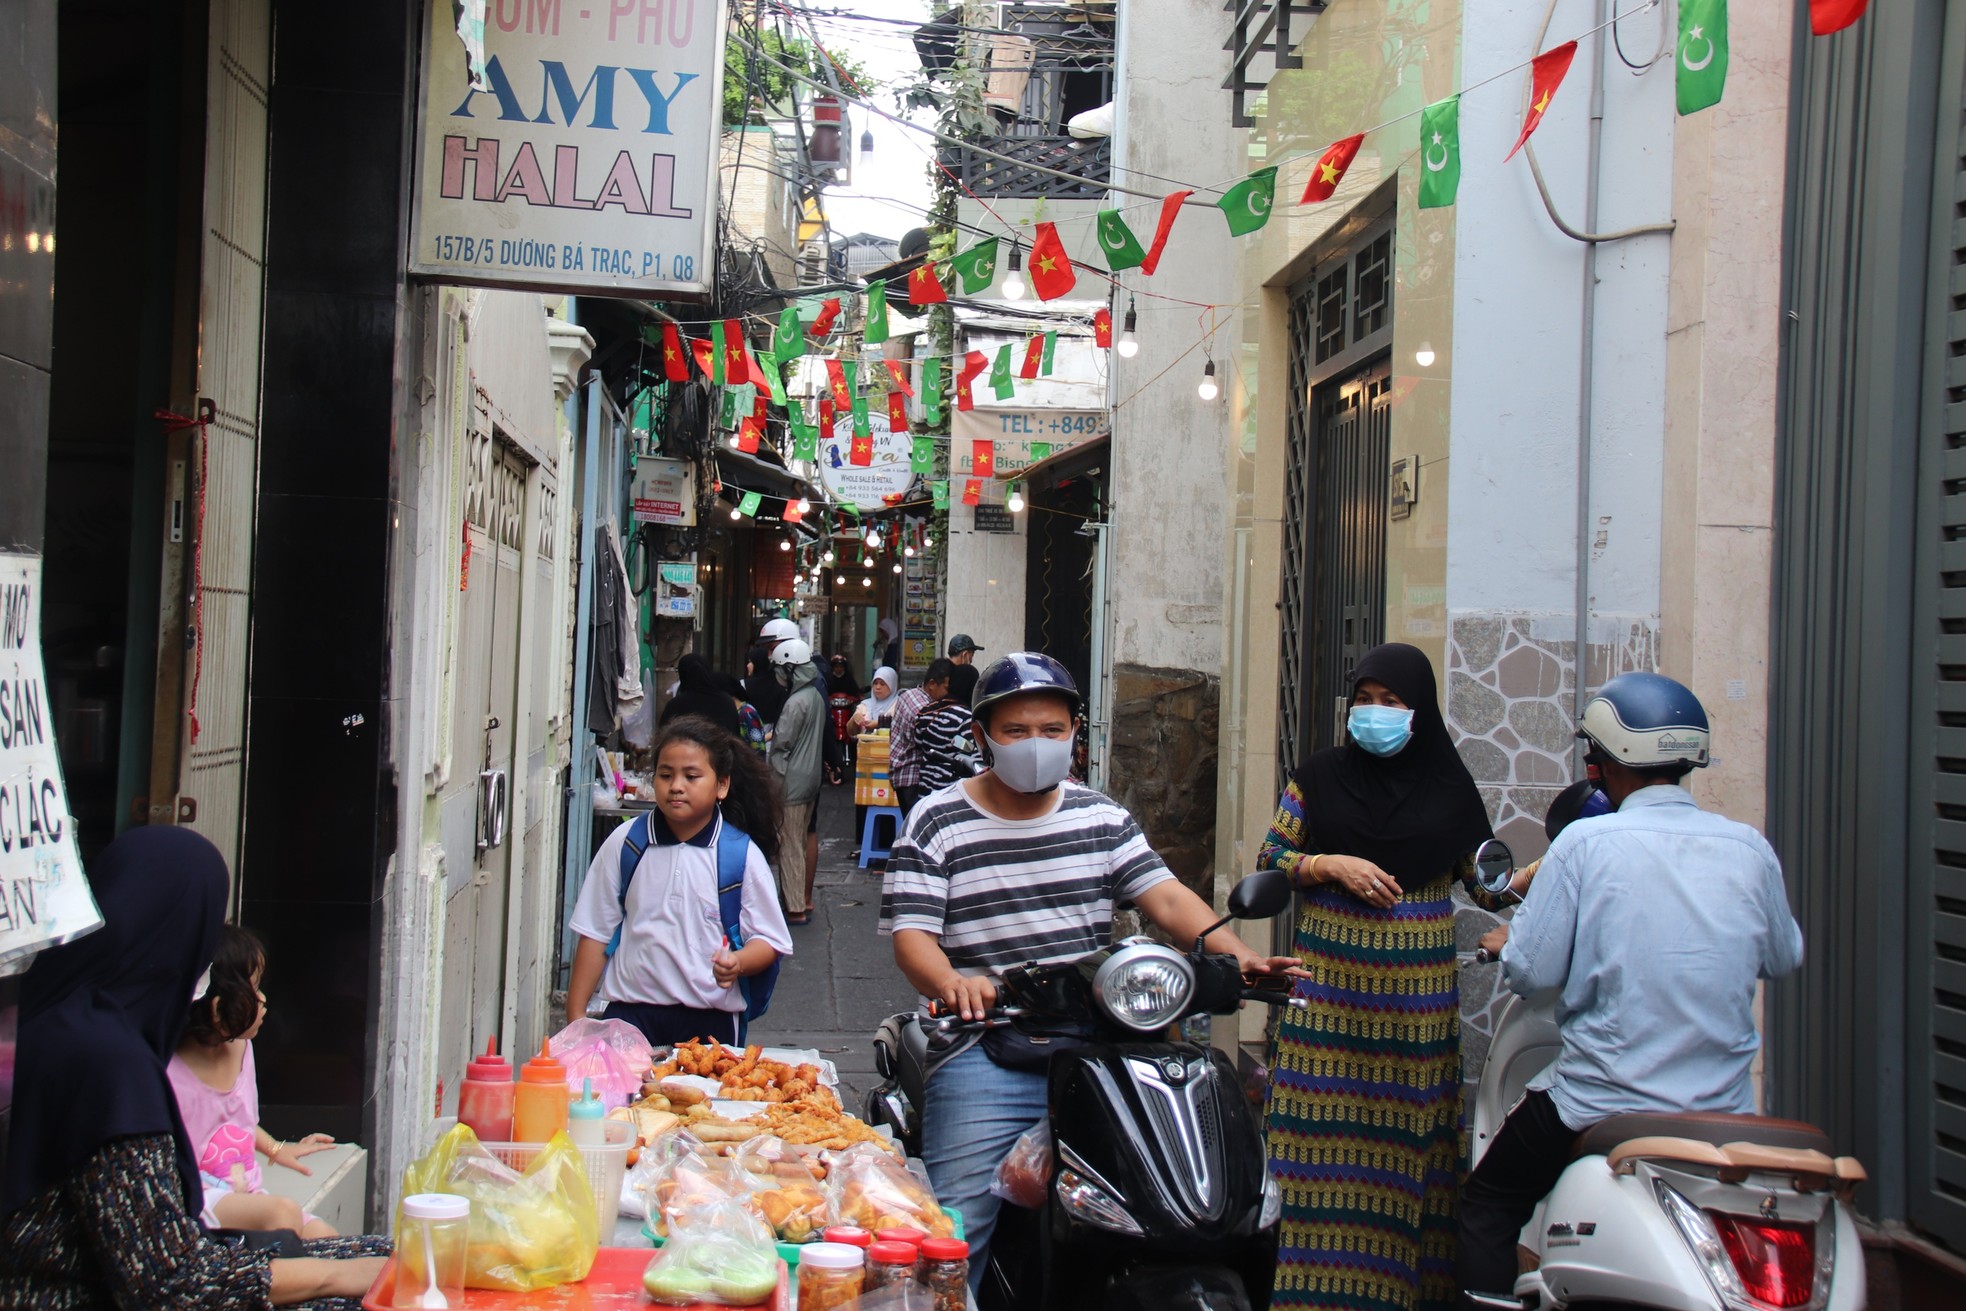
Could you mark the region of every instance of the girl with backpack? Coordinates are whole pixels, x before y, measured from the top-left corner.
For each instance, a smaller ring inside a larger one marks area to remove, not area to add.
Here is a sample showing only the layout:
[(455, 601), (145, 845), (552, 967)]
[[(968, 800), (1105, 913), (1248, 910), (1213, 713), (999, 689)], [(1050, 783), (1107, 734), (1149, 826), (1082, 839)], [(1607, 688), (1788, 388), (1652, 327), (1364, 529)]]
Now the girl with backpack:
[(701, 718), (685, 715), (665, 724), (654, 746), (656, 807), (610, 833), (592, 862), (568, 926), (578, 937), (569, 983), (568, 1018), (581, 1018), (597, 991), (607, 1004), (603, 1017), (630, 1021), (656, 1046), (669, 1046), (688, 1039), (742, 1044), (747, 1020), (762, 1013), (782, 957), (793, 952), (771, 867), (776, 864), (781, 803), (778, 781), (764, 758), (724, 730)]

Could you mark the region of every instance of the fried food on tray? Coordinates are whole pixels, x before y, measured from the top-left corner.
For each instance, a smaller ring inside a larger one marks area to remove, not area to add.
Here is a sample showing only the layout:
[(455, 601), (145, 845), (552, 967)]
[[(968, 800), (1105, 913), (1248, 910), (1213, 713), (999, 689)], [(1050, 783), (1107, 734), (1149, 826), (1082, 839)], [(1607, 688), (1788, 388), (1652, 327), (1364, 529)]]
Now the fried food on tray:
[(858, 1143), (872, 1143), (889, 1152), (895, 1151), (894, 1146), (863, 1122), (842, 1111), (836, 1098), (827, 1090), (820, 1090), (802, 1100), (769, 1105), (756, 1121), (768, 1132), (790, 1145), (832, 1151), (842, 1151)]
[(822, 1088), (821, 1067), (810, 1062), (795, 1065), (763, 1057), (762, 1048), (754, 1045), (737, 1054), (723, 1045), (692, 1040), (676, 1045), (669, 1060), (653, 1067), (644, 1091), (662, 1091), (678, 1110), (691, 1103), (691, 1098), (677, 1095), (676, 1085), (661, 1082), (678, 1074), (717, 1079), (721, 1086), (718, 1096), (725, 1100), (777, 1103), (799, 1100)]

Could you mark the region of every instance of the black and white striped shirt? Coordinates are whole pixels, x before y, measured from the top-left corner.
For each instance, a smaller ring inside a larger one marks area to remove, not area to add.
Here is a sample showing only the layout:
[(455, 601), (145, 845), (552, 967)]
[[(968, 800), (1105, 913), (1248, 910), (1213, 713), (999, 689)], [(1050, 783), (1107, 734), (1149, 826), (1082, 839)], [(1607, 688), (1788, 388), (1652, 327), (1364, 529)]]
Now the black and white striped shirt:
[(1115, 905), (1133, 902), (1144, 892), (1172, 877), (1129, 812), (1097, 791), (1069, 782), (1061, 785), (1058, 803), (1049, 814), (1032, 820), (1008, 820), (985, 813), (969, 797), (962, 782), (926, 796), (910, 813), (903, 833), (893, 846), (884, 880), (880, 924), (883, 934), (910, 928), (936, 934), (952, 966), (965, 973), (994, 972), (1026, 963), (1057, 964), (1081, 958), (1110, 942)]

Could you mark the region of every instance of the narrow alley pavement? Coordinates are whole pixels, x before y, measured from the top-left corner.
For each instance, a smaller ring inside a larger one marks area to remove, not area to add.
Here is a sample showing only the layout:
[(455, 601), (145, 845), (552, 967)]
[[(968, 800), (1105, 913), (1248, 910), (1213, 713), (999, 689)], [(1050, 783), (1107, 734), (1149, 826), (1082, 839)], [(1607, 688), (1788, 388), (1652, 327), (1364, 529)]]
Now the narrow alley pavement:
[(761, 1044), (816, 1048), (836, 1064), (840, 1076), (842, 1101), (857, 1114), (868, 1091), (881, 1082), (873, 1064), (871, 1036), (887, 1015), (915, 1008), (917, 997), (895, 965), (888, 941), (877, 932), (881, 877), (879, 865), (863, 870), (856, 866), (861, 838), (854, 825), (851, 785), (823, 789), (820, 806), (820, 859), (812, 923), (793, 930), (795, 953), (782, 970), (769, 1013), (750, 1029), (751, 1040)]

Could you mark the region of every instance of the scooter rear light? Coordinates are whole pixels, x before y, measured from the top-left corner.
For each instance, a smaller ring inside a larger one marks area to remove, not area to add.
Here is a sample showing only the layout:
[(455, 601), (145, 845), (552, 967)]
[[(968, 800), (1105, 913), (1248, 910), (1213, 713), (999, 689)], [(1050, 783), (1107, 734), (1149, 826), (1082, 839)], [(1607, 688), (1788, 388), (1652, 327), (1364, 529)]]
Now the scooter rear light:
[(1803, 1307), (1811, 1303), (1816, 1269), (1816, 1225), (1764, 1220), (1710, 1210), (1706, 1212), (1748, 1296), (1766, 1306), (1784, 1309)]

